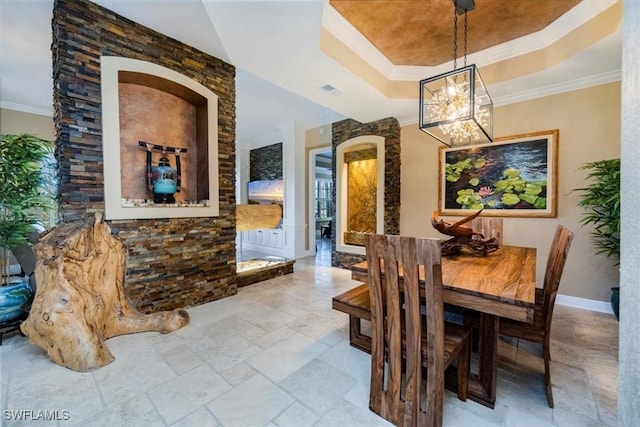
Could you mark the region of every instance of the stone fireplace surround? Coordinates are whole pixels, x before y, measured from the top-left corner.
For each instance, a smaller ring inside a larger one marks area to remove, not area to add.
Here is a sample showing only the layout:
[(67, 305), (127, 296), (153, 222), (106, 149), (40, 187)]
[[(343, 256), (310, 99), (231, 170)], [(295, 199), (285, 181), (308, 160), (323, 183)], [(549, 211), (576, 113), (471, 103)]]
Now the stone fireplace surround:
[(207, 88), (218, 96), (217, 147), (218, 157), (219, 216), (184, 218), (128, 219), (108, 221), (113, 233), (125, 242), (128, 257), (125, 284), (126, 296), (137, 310), (148, 312), (193, 306), (232, 295), (237, 293), (235, 235), (235, 68), (231, 65), (138, 24), (86, 0), (56, 0), (54, 4), (52, 53), (53, 57), (55, 142), (61, 177), (60, 211), (62, 222), (68, 222), (105, 209), (104, 180), (113, 178), (105, 175), (103, 167), (103, 132), (100, 75), (100, 56), (117, 56), (149, 62), (173, 70)]

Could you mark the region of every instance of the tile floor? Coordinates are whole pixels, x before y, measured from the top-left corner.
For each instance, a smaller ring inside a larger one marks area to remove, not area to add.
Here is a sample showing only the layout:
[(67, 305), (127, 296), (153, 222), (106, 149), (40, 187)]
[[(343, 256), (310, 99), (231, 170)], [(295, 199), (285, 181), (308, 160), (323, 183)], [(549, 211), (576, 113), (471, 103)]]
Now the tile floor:
[[(168, 335), (152, 332), (115, 337), (106, 342), (116, 361), (92, 373), (77, 373), (53, 364), (39, 348), (31, 345), (20, 335), (6, 336), (0, 350), (2, 425), (11, 426), (223, 426), (232, 427), (269, 426), (384, 426), (391, 425), (368, 410), (369, 355), (350, 347), (348, 341), (347, 315), (331, 310), (331, 297), (355, 285), (349, 271), (330, 267), (330, 255), (323, 251), (317, 258), (307, 258), (296, 261), (294, 274), (241, 288), (236, 296), (188, 309), (192, 322), (186, 327)], [(617, 323), (614, 316), (557, 306), (553, 325), (552, 374), (556, 407), (552, 410), (547, 406), (543, 381), (543, 366), (539, 348), (514, 341), (500, 340), (497, 406), (492, 411), (471, 401), (461, 402), (450, 391), (445, 394), (445, 426), (612, 426), (616, 424), (617, 346)], [(38, 411), (57, 411), (59, 421), (16, 421), (11, 415), (20, 410), (31, 411), (31, 418), (38, 416)]]

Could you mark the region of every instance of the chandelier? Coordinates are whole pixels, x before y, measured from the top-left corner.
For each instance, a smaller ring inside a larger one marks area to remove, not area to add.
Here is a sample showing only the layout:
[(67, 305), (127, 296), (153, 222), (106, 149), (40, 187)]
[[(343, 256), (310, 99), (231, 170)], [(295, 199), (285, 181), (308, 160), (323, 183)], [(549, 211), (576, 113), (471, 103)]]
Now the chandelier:
[[(453, 0), (455, 6), (454, 11), (454, 34), (453, 71), (448, 72), (429, 78), (420, 81), (420, 110), (419, 125), (420, 129), (444, 144), (451, 147), (486, 142), (492, 142), (493, 130), (493, 104), (475, 64), (467, 65), (467, 42), (468, 26), (467, 13), (475, 8), (474, 0)], [(464, 14), (464, 67), (457, 69), (457, 22), (459, 14)]]

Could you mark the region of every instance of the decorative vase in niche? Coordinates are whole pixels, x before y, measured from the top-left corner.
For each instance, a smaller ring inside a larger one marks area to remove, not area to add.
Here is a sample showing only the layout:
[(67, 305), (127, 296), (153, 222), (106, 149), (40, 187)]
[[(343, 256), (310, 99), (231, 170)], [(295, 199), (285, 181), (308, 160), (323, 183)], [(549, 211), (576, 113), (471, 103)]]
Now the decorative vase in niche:
[(154, 203), (175, 203), (174, 193), (177, 191), (177, 171), (173, 168), (171, 166), (168, 158), (163, 157), (159, 159), (159, 164), (152, 169), (152, 178), (154, 198)]

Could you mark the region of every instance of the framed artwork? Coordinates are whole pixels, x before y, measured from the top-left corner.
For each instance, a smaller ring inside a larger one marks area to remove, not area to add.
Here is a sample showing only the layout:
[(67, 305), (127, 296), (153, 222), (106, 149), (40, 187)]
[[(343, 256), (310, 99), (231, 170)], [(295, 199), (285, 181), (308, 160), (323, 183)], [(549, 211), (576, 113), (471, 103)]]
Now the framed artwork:
[(284, 180), (259, 180), (257, 181), (252, 181), (248, 182), (248, 204), (276, 204), (283, 205), (284, 193)]
[(439, 154), (439, 186), (438, 211), (440, 215), (456, 215), (465, 216), (480, 209), (484, 209), (482, 216), (521, 217), (556, 217), (557, 193), (557, 163), (558, 129), (499, 138), (492, 143), (452, 148), (441, 147)]

